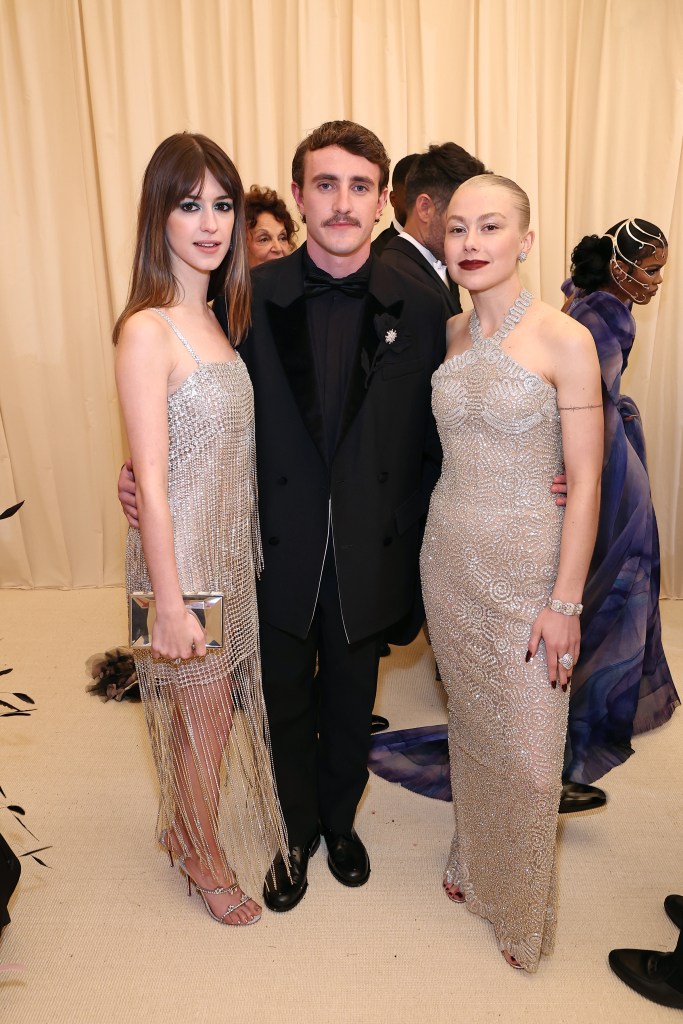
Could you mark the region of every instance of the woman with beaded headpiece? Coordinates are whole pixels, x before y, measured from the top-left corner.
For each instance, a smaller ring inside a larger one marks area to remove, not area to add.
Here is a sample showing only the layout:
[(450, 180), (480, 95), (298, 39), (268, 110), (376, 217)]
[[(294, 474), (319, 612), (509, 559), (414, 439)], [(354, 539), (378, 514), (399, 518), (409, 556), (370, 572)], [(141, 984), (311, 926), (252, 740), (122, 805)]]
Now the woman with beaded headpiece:
[(660, 564), (658, 534), (648, 477), (642, 421), (634, 401), (619, 390), (636, 332), (631, 305), (647, 305), (656, 294), (668, 254), (668, 241), (660, 228), (644, 219), (623, 219), (602, 235), (585, 235), (572, 252), (571, 277), (563, 286), (566, 313), (591, 331), (601, 365), (604, 418), (604, 454), (601, 504), (597, 540), (586, 583), (582, 619), (582, 656), (573, 676), (564, 782), (586, 787), (632, 755), (631, 736), (655, 728), (669, 719), (679, 702), (662, 646), (659, 607)]
[[(421, 559), (423, 593), (433, 648), (448, 696), (449, 742), (455, 831), (444, 879), (446, 895), (492, 923), (500, 950), (509, 965), (535, 972), (541, 955), (551, 951), (555, 928), (555, 850), (570, 681), (579, 654), (581, 601), (597, 527), (602, 451), (602, 411), (599, 368), (590, 333), (523, 289), (518, 271), (533, 243), (527, 195), (512, 181), (492, 174), (471, 178), (456, 190), (447, 211), (445, 251), (450, 278), (469, 290), (475, 308), (448, 321), (446, 360), (433, 376), (433, 406), (444, 454), (442, 475), (432, 495)], [(566, 511), (557, 507), (549, 487), (564, 463), (569, 485)]]

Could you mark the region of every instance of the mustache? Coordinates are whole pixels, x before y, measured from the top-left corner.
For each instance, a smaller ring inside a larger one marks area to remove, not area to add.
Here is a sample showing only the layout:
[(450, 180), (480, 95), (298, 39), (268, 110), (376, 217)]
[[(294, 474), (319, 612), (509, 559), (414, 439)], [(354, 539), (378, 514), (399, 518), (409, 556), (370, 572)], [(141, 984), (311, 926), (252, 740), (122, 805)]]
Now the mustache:
[(323, 222), (323, 226), (332, 226), (338, 224), (353, 226), (360, 228), (361, 224), (357, 219), (343, 215), (336, 215)]

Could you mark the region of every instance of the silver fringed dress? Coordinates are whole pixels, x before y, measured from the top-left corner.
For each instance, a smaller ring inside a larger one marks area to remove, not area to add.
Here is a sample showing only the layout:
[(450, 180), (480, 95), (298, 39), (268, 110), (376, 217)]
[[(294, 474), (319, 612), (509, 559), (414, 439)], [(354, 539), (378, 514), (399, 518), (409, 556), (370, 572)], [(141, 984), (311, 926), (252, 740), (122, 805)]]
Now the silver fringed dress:
[(569, 695), (549, 685), (544, 644), (529, 665), (525, 660), (532, 623), (549, 598), (557, 572), (563, 513), (549, 492), (552, 479), (562, 468), (561, 436), (555, 389), (504, 353), (497, 343), (478, 334), (468, 350), (446, 361), (433, 375), (433, 408), (443, 448), (443, 473), (432, 495), (421, 558), (422, 583), (432, 646), (448, 696), (449, 746), (455, 829), (445, 878), (464, 892), (468, 908), (493, 923), (498, 943), (531, 972), (537, 969), (540, 954), (551, 951), (555, 927), (555, 845)]
[[(258, 892), (276, 850), (286, 852), (287, 846), (275, 785), (261, 683), (255, 579), (262, 562), (256, 491), (253, 393), (247, 369), (239, 356), (232, 362), (203, 363), (164, 311), (158, 310), (197, 363), (197, 368), (168, 398), (168, 494), (180, 587), (183, 592), (222, 592), (224, 596), (224, 648), (176, 665), (135, 650), (135, 662), (160, 786), (159, 839), (170, 826), (187, 856), (194, 848), (202, 864), (215, 876), (235, 872), (244, 891)], [(152, 590), (138, 530), (130, 528), (126, 556), (127, 592)], [(222, 863), (216, 865), (210, 849), (219, 849)]]

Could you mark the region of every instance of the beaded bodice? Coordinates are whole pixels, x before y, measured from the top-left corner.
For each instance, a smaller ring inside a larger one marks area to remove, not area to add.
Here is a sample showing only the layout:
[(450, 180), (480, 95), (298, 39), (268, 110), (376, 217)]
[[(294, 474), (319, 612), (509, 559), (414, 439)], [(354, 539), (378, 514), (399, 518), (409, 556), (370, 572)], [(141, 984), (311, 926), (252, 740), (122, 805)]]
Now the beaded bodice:
[[(228, 362), (202, 362), (166, 314), (158, 310), (196, 361), (197, 367), (168, 398), (168, 501), (172, 519), (176, 565), (182, 591), (223, 591), (233, 623), (242, 620), (239, 604), (253, 594), (254, 572), (261, 567), (261, 549), (257, 515), (253, 394), (248, 371), (239, 356)], [(151, 590), (138, 530), (130, 531), (127, 561), (129, 589)], [(239, 631), (232, 639), (238, 650), (253, 643), (253, 636), (240, 637)]]
[(443, 449), (444, 461), (440, 487), (454, 487), (466, 495), (467, 506), (475, 516), (527, 510), (531, 515), (537, 507), (546, 509), (553, 501), (549, 488), (553, 478), (562, 468), (561, 436), (555, 389), (547, 382), (518, 363), (504, 351), (496, 341), (475, 334), (471, 327), (472, 346), (439, 366), (432, 379), (433, 391), (432, 405)]

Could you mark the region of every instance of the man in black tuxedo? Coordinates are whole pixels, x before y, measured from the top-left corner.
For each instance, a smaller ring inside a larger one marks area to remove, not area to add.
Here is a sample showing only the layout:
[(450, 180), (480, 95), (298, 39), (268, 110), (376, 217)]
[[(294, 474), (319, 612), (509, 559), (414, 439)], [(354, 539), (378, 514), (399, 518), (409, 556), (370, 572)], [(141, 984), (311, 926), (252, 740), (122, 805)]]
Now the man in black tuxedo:
[[(440, 448), (430, 408), (430, 377), (445, 355), (442, 309), (429, 290), (370, 255), (371, 231), (386, 202), (389, 163), (384, 147), (373, 133), (351, 121), (335, 121), (320, 126), (299, 145), (293, 161), (293, 194), (308, 230), (307, 243), (286, 259), (256, 268), (253, 274), (253, 326), (240, 350), (254, 385), (259, 499), (265, 566), (258, 590), (263, 680), (277, 782), (290, 842), (290, 875), (278, 856), (263, 894), (267, 907), (280, 911), (292, 909), (306, 892), (308, 861), (324, 835), (332, 874), (348, 887), (365, 884), (371, 872), (368, 855), (352, 824), (366, 783), (371, 714), (376, 691), (379, 647), (385, 630), (410, 612), (415, 595), (422, 524), (440, 464)], [(225, 327), (225, 303), (218, 301), (213, 308)]]
[(392, 188), (389, 194), (389, 201), (394, 211), (394, 216), (391, 224), (374, 239), (371, 244), (371, 250), (375, 255), (380, 256), (389, 241), (396, 237), (403, 231), (407, 216), (405, 185), (407, 175), (413, 163), (417, 158), (419, 154), (410, 154), (400, 159), (395, 165), (392, 172)]
[(388, 241), (381, 254), (383, 261), (428, 286), (441, 301), (445, 316), (449, 317), (462, 311), (457, 287), (449, 278), (446, 269), (444, 247), (447, 207), (456, 188), (469, 178), (486, 172), (484, 164), (453, 141), (433, 146), (414, 160), (406, 178), (406, 218), (404, 232)]

